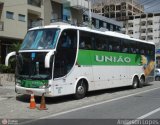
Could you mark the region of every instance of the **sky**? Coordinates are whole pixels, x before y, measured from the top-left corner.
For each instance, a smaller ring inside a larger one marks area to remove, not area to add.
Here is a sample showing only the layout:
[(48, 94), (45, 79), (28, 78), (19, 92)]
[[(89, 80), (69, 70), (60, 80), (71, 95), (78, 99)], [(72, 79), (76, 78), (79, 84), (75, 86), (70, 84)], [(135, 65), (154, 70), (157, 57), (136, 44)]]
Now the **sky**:
[(140, 3), (144, 5), (145, 11), (146, 12), (160, 12), (160, 0), (138, 0)]

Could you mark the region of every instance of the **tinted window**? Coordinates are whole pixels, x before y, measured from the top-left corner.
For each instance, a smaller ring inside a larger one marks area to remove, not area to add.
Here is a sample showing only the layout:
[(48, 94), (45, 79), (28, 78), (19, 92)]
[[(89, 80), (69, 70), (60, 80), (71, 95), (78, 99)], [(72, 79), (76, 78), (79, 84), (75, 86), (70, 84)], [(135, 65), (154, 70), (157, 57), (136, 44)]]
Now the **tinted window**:
[(97, 34), (95, 36), (95, 49), (98, 50), (104, 51), (108, 50), (108, 43), (107, 40), (108, 42), (108, 37), (103, 35)]
[(54, 67), (54, 78), (57, 78), (62, 77), (68, 74), (71, 70), (75, 62), (77, 50), (77, 30), (67, 29), (62, 32), (59, 40), (58, 43), (56, 50), (55, 60)]
[(129, 44), (129, 52), (133, 54), (137, 53), (136, 52), (136, 41), (131, 41), (130, 39)]
[(127, 53), (130, 52), (130, 47), (129, 40), (125, 39), (123, 39), (122, 42), (122, 51), (123, 53)]
[(93, 33), (86, 32), (84, 31), (80, 31), (80, 37), (79, 48), (82, 49), (90, 50), (93, 49), (93, 44), (94, 38)]
[(120, 52), (121, 50), (121, 39), (120, 38), (112, 37), (108, 37), (108, 47), (109, 51), (114, 52)]

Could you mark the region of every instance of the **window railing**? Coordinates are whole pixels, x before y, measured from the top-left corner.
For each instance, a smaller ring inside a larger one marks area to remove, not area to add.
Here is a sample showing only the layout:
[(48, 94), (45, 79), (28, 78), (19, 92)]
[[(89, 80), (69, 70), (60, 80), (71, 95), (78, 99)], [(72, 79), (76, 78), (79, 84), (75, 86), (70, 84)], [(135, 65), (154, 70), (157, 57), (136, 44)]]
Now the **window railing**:
[(28, 20), (28, 29), (39, 26), (42, 26), (42, 20)]
[(3, 31), (4, 29), (4, 22), (0, 21), (0, 31)]

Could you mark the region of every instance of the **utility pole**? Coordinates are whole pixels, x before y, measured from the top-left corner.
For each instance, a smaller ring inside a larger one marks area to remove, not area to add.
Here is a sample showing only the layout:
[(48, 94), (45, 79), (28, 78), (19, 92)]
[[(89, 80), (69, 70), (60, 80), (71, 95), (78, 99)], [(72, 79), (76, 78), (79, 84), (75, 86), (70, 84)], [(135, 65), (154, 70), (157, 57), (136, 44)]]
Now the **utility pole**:
[(89, 14), (89, 27), (92, 28), (92, 21), (91, 8), (91, 0), (88, 0), (88, 4)]

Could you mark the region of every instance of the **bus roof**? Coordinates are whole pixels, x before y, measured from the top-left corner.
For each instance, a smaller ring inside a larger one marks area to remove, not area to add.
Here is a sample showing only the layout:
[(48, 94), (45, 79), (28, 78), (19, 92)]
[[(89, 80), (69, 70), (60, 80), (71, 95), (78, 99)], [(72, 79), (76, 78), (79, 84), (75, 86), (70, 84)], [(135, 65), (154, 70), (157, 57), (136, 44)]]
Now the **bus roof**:
[(47, 29), (50, 28), (59, 28), (63, 30), (64, 29), (75, 29), (79, 30), (86, 31), (99, 34), (111, 36), (125, 39), (132, 40), (145, 43), (151, 44), (155, 45), (155, 43), (142, 40), (134, 38), (132, 38), (128, 35), (116, 32), (110, 31), (100, 31), (100, 29), (92, 29), (88, 27), (78, 26), (74, 26), (70, 24), (62, 22), (58, 22), (56, 23), (52, 23), (49, 25), (36, 27), (29, 30)]

